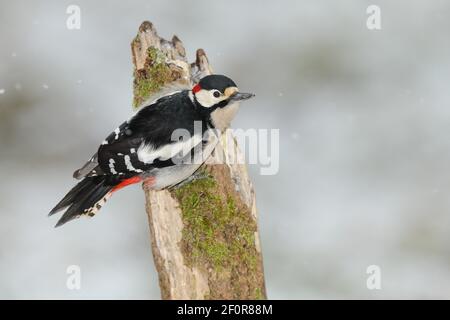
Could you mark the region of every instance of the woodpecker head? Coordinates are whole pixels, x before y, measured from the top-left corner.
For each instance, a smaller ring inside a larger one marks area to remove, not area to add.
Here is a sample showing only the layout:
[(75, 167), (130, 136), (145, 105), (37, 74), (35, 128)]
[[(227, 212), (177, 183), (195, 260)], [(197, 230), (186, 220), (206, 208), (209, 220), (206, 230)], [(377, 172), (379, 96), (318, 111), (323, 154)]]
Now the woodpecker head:
[(230, 126), (231, 121), (235, 116), (238, 110), (240, 101), (249, 99), (255, 96), (254, 94), (248, 93), (240, 93), (234, 81), (227, 77), (222, 75), (210, 75), (201, 79), (197, 85), (193, 87), (192, 92), (195, 101), (201, 108), (203, 113), (207, 114), (211, 123), (212, 123), (215, 128), (223, 130)]

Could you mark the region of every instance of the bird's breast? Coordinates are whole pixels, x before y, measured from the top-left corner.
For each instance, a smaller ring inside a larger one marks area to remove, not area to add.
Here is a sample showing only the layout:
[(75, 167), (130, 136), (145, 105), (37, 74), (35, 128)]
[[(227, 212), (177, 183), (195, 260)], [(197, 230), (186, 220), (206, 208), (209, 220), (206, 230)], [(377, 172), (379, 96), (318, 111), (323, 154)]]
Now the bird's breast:
[(218, 108), (211, 113), (211, 121), (215, 128), (216, 128), (222, 131), (230, 127), (231, 123), (231, 122), (235, 117), (239, 109), (239, 102), (234, 102), (222, 108)]

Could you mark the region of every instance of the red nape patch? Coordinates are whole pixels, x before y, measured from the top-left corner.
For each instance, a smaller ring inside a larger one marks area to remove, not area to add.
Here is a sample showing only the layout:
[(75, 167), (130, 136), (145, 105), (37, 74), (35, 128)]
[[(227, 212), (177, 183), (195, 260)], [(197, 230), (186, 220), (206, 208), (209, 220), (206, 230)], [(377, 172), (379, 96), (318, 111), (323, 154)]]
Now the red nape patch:
[(194, 94), (201, 90), (202, 89), (199, 84), (198, 84), (194, 86), (192, 90), (192, 91)]
[(112, 189), (112, 192), (114, 192), (123, 188), (129, 185), (137, 183), (141, 181), (142, 179), (138, 176), (136, 176), (122, 181)]

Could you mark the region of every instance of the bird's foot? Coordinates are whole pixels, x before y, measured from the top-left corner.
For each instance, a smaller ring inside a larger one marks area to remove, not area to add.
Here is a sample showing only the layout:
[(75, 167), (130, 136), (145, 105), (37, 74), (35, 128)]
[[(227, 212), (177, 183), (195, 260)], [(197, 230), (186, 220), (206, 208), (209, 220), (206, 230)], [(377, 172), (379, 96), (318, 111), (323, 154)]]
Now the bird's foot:
[(147, 190), (151, 190), (153, 186), (154, 185), (156, 180), (155, 177), (148, 177), (143, 180), (143, 189), (149, 191)]
[(186, 179), (171, 188), (172, 189), (178, 189), (192, 182), (199, 180), (206, 179), (211, 177), (209, 174), (202, 171), (203, 172), (197, 172), (192, 175)]

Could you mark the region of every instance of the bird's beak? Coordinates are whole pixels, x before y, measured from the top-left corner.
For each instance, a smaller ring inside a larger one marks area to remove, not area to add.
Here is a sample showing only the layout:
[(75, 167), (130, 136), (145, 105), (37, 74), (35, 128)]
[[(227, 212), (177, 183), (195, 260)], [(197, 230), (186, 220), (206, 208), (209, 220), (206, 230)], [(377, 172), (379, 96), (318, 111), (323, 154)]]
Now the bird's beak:
[(251, 93), (244, 93), (238, 92), (234, 94), (230, 97), (231, 102), (232, 101), (237, 101), (246, 100), (251, 98), (255, 96), (255, 94)]

